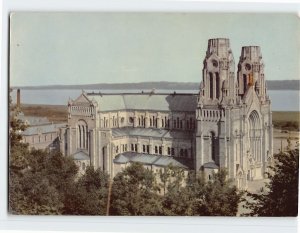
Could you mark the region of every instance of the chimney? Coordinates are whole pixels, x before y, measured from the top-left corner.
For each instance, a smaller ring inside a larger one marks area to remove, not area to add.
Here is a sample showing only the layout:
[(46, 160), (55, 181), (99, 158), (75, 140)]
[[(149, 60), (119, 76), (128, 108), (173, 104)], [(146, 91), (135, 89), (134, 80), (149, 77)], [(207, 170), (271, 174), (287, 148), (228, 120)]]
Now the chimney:
[(16, 107), (19, 108), (20, 108), (20, 102), (21, 104), (20, 99), (20, 89), (17, 89), (17, 100)]

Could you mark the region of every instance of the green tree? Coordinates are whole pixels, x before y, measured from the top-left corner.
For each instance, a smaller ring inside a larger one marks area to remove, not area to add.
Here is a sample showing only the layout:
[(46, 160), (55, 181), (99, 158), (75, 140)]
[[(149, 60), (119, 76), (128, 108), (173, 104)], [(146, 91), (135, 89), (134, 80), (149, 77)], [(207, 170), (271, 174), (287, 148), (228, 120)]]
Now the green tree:
[(212, 180), (209, 180), (205, 185), (201, 203), (198, 207), (195, 212), (196, 215), (213, 216), (236, 216), (238, 209), (238, 205), (240, 201), (242, 196), (242, 192), (239, 192), (236, 187), (227, 177), (227, 171), (223, 169), (220, 169), (219, 172), (213, 174)]
[[(169, 189), (163, 200), (164, 214), (169, 215), (204, 216), (235, 216), (238, 209), (238, 204), (242, 195), (231, 182), (227, 179), (227, 175), (226, 171), (221, 169), (218, 173), (213, 174), (211, 181), (205, 182), (204, 173), (202, 172), (197, 173), (193, 171), (190, 172), (185, 182), (185, 185), (174, 189), (173, 188)], [(171, 182), (170, 187), (176, 187)]]
[(282, 152), (274, 156), (275, 161), (275, 165), (269, 169), (272, 170), (267, 174), (270, 182), (266, 184), (266, 188), (261, 190), (259, 194), (247, 193), (245, 200), (245, 207), (249, 209), (250, 213), (245, 215), (256, 216), (297, 216), (298, 212), (298, 188), (299, 166), (299, 149), (295, 149), (284, 153)]
[(139, 216), (154, 215), (158, 215), (162, 212), (161, 205), (161, 197), (157, 193), (159, 189), (156, 183), (155, 176), (153, 172), (144, 168), (142, 164), (138, 163), (133, 163), (121, 172), (116, 175), (113, 181), (111, 202), (110, 215), (128, 215)]
[(79, 178), (75, 185), (66, 193), (65, 197), (63, 214), (84, 215), (106, 215), (107, 202), (108, 192), (108, 174), (99, 169), (95, 170), (93, 166), (89, 166), (86, 170), (85, 174)]
[(169, 216), (183, 216), (192, 215), (191, 194), (190, 190), (185, 187), (185, 181), (186, 183), (184, 171), (182, 168), (176, 167), (170, 165), (165, 168), (159, 172), (160, 181), (161, 181), (160, 185), (163, 189), (163, 193), (162, 202), (163, 209), (162, 215)]

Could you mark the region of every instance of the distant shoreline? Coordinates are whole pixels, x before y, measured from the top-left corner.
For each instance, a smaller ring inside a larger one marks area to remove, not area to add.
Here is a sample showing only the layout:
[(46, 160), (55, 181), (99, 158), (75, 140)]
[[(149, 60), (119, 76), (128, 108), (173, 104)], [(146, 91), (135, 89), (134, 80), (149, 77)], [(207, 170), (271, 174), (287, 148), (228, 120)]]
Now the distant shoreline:
[[(104, 90), (132, 90), (136, 89), (147, 90), (155, 89), (176, 90), (199, 90), (200, 82), (157, 82), (142, 82), (138, 83), (114, 83), (110, 84), (106, 83), (91, 84), (73, 85), (57, 85), (35, 86), (12, 86), (11, 89), (34, 90), (50, 90), (54, 89), (58, 90), (60, 89), (73, 90), (80, 89), (91, 90), (95, 89)], [(300, 80), (267, 80), (267, 90), (300, 90)]]

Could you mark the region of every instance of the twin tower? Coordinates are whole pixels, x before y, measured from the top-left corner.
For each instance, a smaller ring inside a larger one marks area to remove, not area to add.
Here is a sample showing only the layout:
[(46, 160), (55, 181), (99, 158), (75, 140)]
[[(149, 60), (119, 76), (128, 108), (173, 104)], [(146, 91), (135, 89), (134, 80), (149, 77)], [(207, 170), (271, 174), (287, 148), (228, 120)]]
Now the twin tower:
[(196, 136), (196, 153), (195, 160), (196, 170), (204, 169), (208, 175), (213, 170), (224, 167), (229, 171), (229, 177), (235, 179), (239, 188), (246, 188), (249, 181), (263, 178), (269, 164), (272, 160), (272, 120), (269, 97), (268, 99), (264, 71), (264, 65), (262, 58), (260, 47), (256, 46), (248, 46), (242, 47), (241, 53), (237, 67), (236, 67), (229, 40), (230, 39), (218, 38), (209, 40), (206, 55), (203, 64), (203, 77), (200, 87), (198, 106), (196, 112), (197, 125)]

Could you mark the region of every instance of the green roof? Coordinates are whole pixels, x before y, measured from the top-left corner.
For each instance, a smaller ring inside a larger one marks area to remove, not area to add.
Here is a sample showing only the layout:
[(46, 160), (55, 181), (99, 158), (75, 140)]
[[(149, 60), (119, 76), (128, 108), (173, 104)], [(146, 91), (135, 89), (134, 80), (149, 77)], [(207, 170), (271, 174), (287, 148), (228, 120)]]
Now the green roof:
[(197, 95), (193, 94), (163, 94), (135, 93), (107, 94), (102, 94), (88, 93), (87, 95), (91, 100), (94, 99), (98, 104), (100, 111), (128, 110), (142, 110), (165, 111), (184, 111), (195, 112), (197, 105)]
[(80, 151), (76, 151), (74, 154), (70, 155), (72, 156), (74, 160), (90, 160), (90, 158), (87, 152), (82, 150), (78, 150)]

